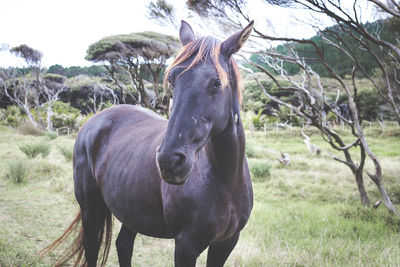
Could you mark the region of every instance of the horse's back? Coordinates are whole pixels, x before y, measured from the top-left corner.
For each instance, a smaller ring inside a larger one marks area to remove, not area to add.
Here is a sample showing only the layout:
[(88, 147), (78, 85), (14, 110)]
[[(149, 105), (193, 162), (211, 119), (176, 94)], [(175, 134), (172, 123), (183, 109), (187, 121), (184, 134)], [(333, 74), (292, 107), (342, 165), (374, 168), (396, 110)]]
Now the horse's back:
[[(160, 187), (160, 179), (155, 162), (156, 147), (158, 146), (165, 131), (167, 120), (153, 112), (140, 107), (125, 105), (119, 105), (103, 111), (92, 118), (83, 126), (77, 138), (74, 153), (74, 174), (82, 172), (82, 168), (90, 169), (93, 178), (97, 184), (108, 207), (118, 219), (128, 227), (138, 232), (151, 235), (166, 236), (163, 217)], [(83, 177), (74, 177), (76, 182)]]

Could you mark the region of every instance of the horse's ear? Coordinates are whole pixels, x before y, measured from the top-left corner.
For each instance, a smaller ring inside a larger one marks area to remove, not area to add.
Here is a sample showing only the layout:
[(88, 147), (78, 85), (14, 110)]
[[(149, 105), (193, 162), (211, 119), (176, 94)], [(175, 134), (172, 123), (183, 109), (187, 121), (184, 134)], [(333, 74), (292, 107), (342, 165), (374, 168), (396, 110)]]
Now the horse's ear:
[(254, 23), (254, 19), (244, 28), (240, 31), (234, 34), (225, 40), (221, 45), (221, 52), (225, 54), (228, 58), (229, 57), (233, 54), (239, 51), (240, 49), (249, 37), (253, 28)]
[(195, 35), (191, 27), (186, 21), (182, 20), (181, 22), (180, 33), (180, 41), (183, 46), (187, 44), (195, 39)]

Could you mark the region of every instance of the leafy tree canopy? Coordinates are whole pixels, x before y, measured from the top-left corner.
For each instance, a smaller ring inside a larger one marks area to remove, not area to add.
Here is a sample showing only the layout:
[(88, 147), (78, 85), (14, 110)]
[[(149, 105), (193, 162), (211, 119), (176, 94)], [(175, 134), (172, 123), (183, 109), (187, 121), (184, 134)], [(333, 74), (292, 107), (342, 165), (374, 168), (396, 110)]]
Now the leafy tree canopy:
[(169, 58), (176, 52), (180, 45), (178, 39), (172, 36), (162, 34), (149, 31), (145, 32), (110, 36), (103, 38), (88, 47), (86, 59), (94, 62), (105, 61), (114, 61), (123, 58), (143, 58), (147, 60), (152, 60), (162, 58)]
[(10, 52), (13, 53), (18, 56), (23, 58), (28, 64), (39, 64), (42, 58), (42, 53), (39, 51), (32, 48), (25, 44), (24, 44), (17, 46), (10, 49)]

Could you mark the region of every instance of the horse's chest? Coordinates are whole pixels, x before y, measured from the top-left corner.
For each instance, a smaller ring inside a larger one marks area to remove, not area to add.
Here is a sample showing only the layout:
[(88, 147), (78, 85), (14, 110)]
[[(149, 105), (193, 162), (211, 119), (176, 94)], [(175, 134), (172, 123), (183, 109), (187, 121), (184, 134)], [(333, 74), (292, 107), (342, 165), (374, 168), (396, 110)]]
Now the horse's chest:
[(242, 230), (248, 220), (251, 211), (252, 205), (247, 193), (243, 191), (231, 193), (221, 196), (215, 199), (217, 207), (214, 211), (214, 216), (211, 216), (216, 220), (209, 222), (215, 225), (216, 231), (217, 232), (214, 241), (221, 241), (226, 239), (230, 237), (234, 234)]

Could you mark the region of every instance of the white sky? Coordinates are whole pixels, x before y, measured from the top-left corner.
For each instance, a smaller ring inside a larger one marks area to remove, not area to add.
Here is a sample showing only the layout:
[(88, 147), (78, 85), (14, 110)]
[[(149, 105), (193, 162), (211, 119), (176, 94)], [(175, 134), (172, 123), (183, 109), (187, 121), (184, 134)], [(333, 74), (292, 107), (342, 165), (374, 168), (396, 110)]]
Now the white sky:
[[(173, 34), (175, 32), (159, 26), (146, 18), (146, 1), (100, 0), (0, 0), (0, 44), (5, 43), (12, 47), (22, 44), (25, 44), (43, 53), (42, 65), (49, 66), (56, 63), (64, 66), (79, 65), (91, 65), (84, 58), (89, 45), (108, 35), (120, 34), (145, 31), (149, 30)], [(8, 52), (0, 52), (0, 66), (22, 64), (10, 56)]]
[[(12, 47), (25, 44), (43, 53), (42, 65), (49, 67), (54, 64), (60, 64), (66, 66), (78, 65), (83, 66), (92, 64), (84, 59), (88, 46), (106, 36), (118, 34), (124, 34), (151, 30), (177, 36), (179, 32), (171, 27), (161, 27), (154, 22), (146, 18), (147, 11), (146, 6), (149, 0), (145, 1), (137, 0), (20, 0), (0, 0), (0, 50), (3, 43)], [(304, 17), (299, 10), (290, 11), (275, 7), (257, 9), (257, 0), (251, 0), (248, 10), (257, 12), (250, 13), (254, 18), (257, 25), (264, 27), (270, 23), (275, 27), (275, 32), (281, 36), (289, 34), (304, 38), (312, 36), (313, 32), (303, 26), (298, 28), (294, 19), (289, 19), (291, 13), (297, 18)], [(22, 66), (24, 62), (12, 56), (8, 52), (0, 51), (0, 66)], [(195, 32), (206, 31), (210, 34), (214, 33), (211, 28), (203, 29), (180, 11), (177, 19), (185, 19), (192, 24)], [(184, 0), (170, 0), (174, 5), (178, 2), (182, 8), (185, 2)], [(269, 22), (265, 23), (267, 17)]]

